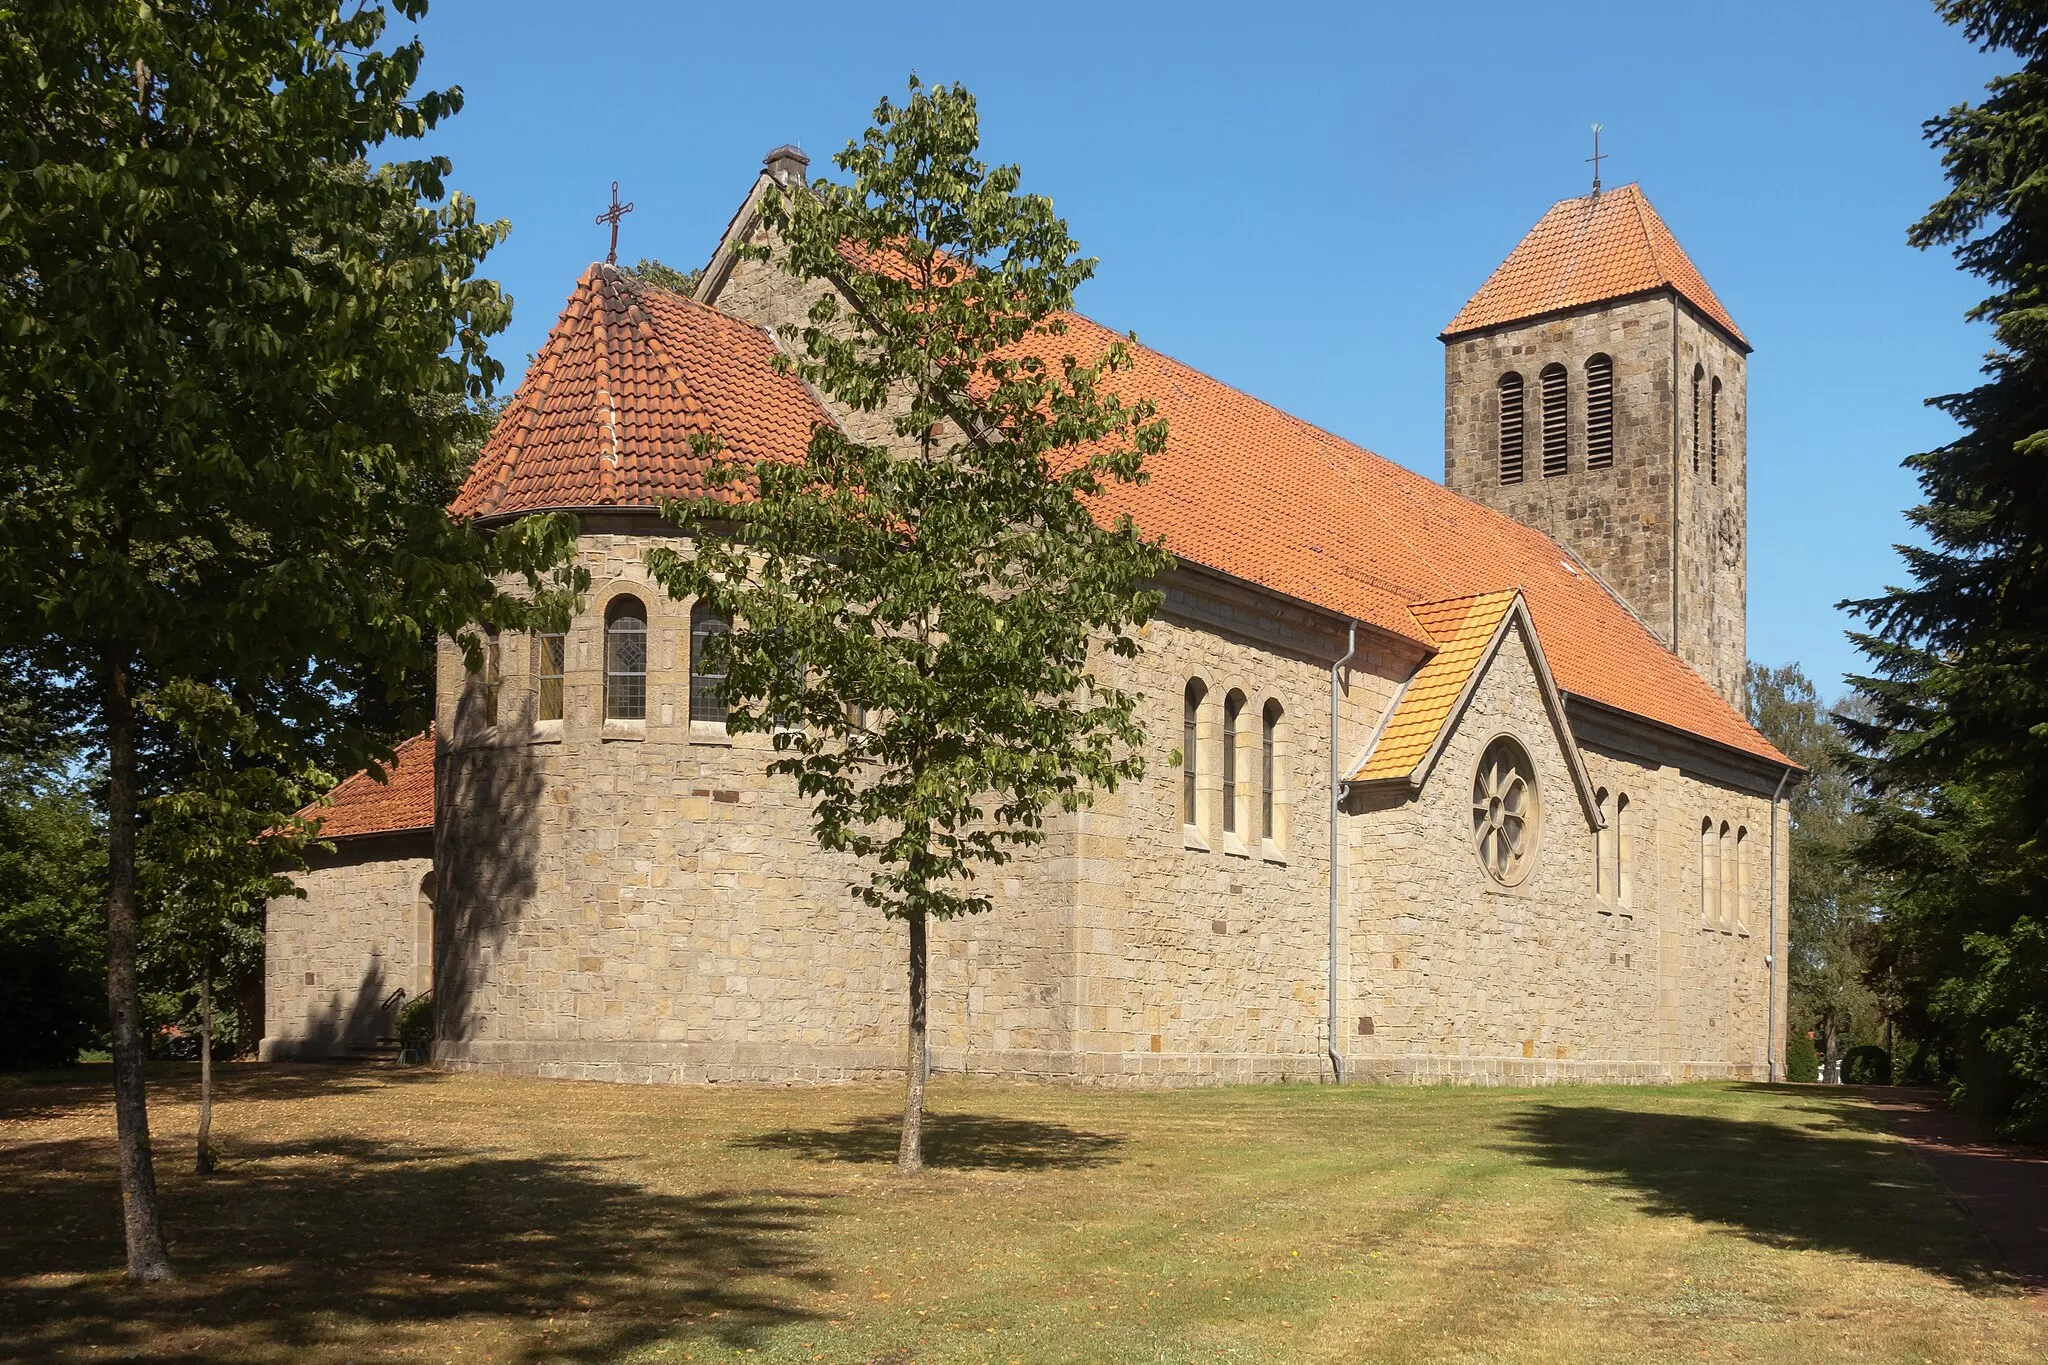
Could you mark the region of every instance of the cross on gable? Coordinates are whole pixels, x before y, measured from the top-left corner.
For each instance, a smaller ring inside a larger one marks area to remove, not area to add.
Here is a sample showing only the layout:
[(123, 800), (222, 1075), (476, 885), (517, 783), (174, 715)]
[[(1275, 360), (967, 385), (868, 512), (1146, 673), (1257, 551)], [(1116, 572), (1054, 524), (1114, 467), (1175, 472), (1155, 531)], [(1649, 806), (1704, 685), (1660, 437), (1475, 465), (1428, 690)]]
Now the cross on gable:
[(606, 259), (608, 264), (615, 264), (616, 260), (619, 224), (624, 215), (633, 211), (635, 206), (631, 201), (621, 206), (618, 199), (619, 182), (615, 180), (611, 186), (611, 203), (608, 209), (595, 217), (594, 222), (600, 224), (609, 223), (611, 228), (610, 248)]

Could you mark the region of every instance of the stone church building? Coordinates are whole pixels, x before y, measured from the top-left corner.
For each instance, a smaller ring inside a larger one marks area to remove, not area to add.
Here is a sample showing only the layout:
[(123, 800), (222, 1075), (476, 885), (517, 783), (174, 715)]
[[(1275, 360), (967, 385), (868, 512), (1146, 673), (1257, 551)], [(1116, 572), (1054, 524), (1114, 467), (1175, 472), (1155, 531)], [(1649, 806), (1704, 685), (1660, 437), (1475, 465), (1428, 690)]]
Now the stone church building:
[[(992, 876), (994, 913), (933, 927), (931, 1057), (933, 1070), (1133, 1085), (1324, 1079), (1513, 1082), (1770, 1076), (1784, 1039), (1785, 789), (1799, 772), (1744, 721), (1747, 340), (1635, 185), (1556, 203), (1445, 327), (1445, 484), (1439, 485), (1141, 345), (1119, 388), (1156, 402), (1170, 435), (1145, 487), (1117, 490), (1104, 507), (1165, 538), (1178, 562), (1137, 660), (1109, 662), (1115, 684), (1143, 694), (1147, 777), (1050, 826), (1048, 842)], [(386, 783), (359, 774), (320, 813), (333, 846), (269, 912), (265, 1056), (332, 1055), (388, 1032), (400, 1000), (433, 990), (441, 1067), (636, 1081), (823, 1080), (901, 1073), (906, 934), (847, 895), (854, 867), (816, 848), (794, 789), (765, 775), (766, 740), (727, 734), (716, 679), (694, 664), (716, 618), (655, 588), (642, 556), (685, 535), (654, 515), (657, 502), (704, 486), (690, 437), (715, 433), (746, 456), (796, 455), (816, 423), (853, 419), (774, 367), (777, 325), (802, 316), (803, 287), (735, 249), (757, 237), (760, 196), (806, 164), (789, 148), (771, 154), (690, 298), (594, 265), (582, 276), (453, 508), (486, 524), (546, 508), (577, 513), (591, 588), (566, 634), (493, 640), (474, 674), (451, 643), (442, 648), (433, 732), (404, 745)], [(1075, 316), (1065, 344), (1092, 357), (1114, 334)]]

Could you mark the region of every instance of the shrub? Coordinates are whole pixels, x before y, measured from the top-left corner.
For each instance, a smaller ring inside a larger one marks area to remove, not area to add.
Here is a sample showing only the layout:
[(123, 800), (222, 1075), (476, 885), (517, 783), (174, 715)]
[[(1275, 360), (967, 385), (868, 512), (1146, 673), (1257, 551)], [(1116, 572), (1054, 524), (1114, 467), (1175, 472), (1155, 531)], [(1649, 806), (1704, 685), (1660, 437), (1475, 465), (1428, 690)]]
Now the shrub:
[(401, 1007), (397, 1019), (397, 1035), (401, 1044), (408, 1048), (418, 1047), (423, 1049), (432, 1042), (434, 1035), (434, 1011), (432, 994), (428, 992), (410, 999)]
[(1814, 1082), (1818, 1080), (1819, 1062), (1812, 1040), (1802, 1032), (1793, 1031), (1788, 1038), (1786, 1052), (1785, 1079), (1795, 1082)]
[(1892, 1058), (1884, 1048), (1874, 1045), (1861, 1045), (1851, 1049), (1843, 1059), (1842, 1076), (1844, 1083), (1862, 1085), (1890, 1085), (1892, 1076)]

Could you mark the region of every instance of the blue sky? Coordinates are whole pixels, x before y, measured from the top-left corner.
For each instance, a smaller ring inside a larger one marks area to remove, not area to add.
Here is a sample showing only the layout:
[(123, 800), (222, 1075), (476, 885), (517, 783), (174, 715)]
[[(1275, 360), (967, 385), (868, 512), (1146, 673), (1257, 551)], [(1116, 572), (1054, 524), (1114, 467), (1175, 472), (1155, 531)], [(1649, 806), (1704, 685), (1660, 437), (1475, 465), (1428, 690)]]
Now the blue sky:
[(432, 143), (455, 162), (454, 183), (514, 230), (486, 265), (516, 298), (515, 323), (495, 345), (515, 383), (583, 267), (605, 253), (606, 230), (591, 223), (615, 178), (637, 209), (623, 224), (620, 256), (701, 265), (769, 147), (795, 141), (822, 166), (914, 68), (926, 82), (963, 80), (980, 98), (987, 159), (1020, 163), (1027, 187), (1050, 195), (1100, 269), (1081, 299), (1090, 316), (1433, 478), (1442, 473), (1441, 327), (1552, 201), (1586, 190), (1589, 123), (1603, 122), (1608, 185), (1639, 181), (1756, 348), (1750, 366), (1750, 655), (1769, 662), (1800, 661), (1828, 693), (1857, 662), (1833, 603), (1896, 582), (1904, 510), (1917, 492), (1899, 459), (1944, 441), (1951, 425), (1922, 400), (1971, 384), (1989, 338), (1961, 316), (1983, 291), (1944, 254), (1910, 250), (1904, 231), (1944, 187), (1920, 122), (1977, 92), (2006, 62), (1974, 51), (1921, 0), (1680, 5), (973, 5), (765, 5), (437, 0), (423, 25), (430, 83), (462, 85), (468, 106)]

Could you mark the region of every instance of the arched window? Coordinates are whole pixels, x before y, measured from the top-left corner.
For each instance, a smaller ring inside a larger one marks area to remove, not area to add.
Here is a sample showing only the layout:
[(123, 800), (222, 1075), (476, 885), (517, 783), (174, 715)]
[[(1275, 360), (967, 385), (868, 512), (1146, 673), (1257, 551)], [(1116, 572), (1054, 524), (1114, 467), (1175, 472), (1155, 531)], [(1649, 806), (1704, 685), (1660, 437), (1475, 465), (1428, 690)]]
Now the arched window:
[(1632, 905), (1632, 885), (1633, 833), (1631, 826), (1633, 818), (1629, 797), (1623, 793), (1616, 796), (1615, 804), (1616, 890), (1618, 903), (1625, 907)]
[(487, 629), (484, 645), (482, 683), (484, 723), (494, 728), (499, 722), (499, 705), (502, 688), (502, 660), (500, 634), (496, 629)]
[(1709, 401), (1709, 466), (1711, 482), (1718, 484), (1719, 430), (1719, 410), (1722, 388), (1721, 380), (1716, 377), (1712, 380)]
[(1237, 813), (1239, 786), (1239, 721), (1246, 699), (1241, 691), (1234, 689), (1225, 695), (1221, 761), (1223, 829), (1225, 833), (1235, 835), (1240, 831)]
[(1692, 397), (1691, 451), (1693, 472), (1697, 474), (1700, 469), (1701, 392), (1705, 373), (1703, 367), (1696, 365), (1693, 374)]
[(537, 721), (561, 721), (564, 716), (564, 679), (566, 656), (566, 636), (560, 633), (543, 633), (534, 637), (533, 675), (535, 686), (535, 717)]
[(1198, 679), (1190, 679), (1185, 688), (1182, 756), (1183, 776), (1183, 822), (1188, 827), (1199, 827), (1198, 790), (1199, 711), (1206, 694), (1206, 686)]
[(1595, 792), (1595, 804), (1601, 823), (1595, 834), (1595, 865), (1596, 895), (1602, 902), (1612, 902), (1614, 898), (1614, 840), (1617, 833), (1608, 791), (1602, 787)]
[(1614, 457), (1614, 407), (1613, 362), (1606, 354), (1596, 354), (1586, 361), (1586, 433), (1587, 469), (1610, 468)]
[(1560, 364), (1551, 364), (1541, 371), (1543, 472), (1546, 478), (1568, 473), (1567, 377), (1565, 368)]
[(644, 605), (634, 596), (619, 596), (608, 605), (605, 620), (605, 720), (644, 721), (646, 716), (647, 628)]
[(415, 997), (426, 994), (433, 989), (433, 955), (434, 945), (433, 924), (435, 885), (435, 875), (430, 871), (423, 878), (419, 887), (414, 916), (414, 953), (412, 993)]
[(691, 616), (690, 658), (691, 663), (689, 713), (691, 721), (724, 725), (729, 717), (723, 694), (724, 671), (709, 660), (706, 645), (711, 638), (729, 630), (729, 623), (700, 601), (693, 605)]
[(1734, 928), (1738, 910), (1738, 849), (1729, 823), (1723, 822), (1719, 828), (1719, 869), (1720, 877), (1719, 926), (1724, 933)]
[(1261, 838), (1270, 843), (1278, 843), (1279, 835), (1276, 820), (1276, 785), (1279, 780), (1280, 770), (1276, 754), (1283, 709), (1277, 699), (1270, 699), (1264, 704), (1262, 717), (1261, 804)]
[(1499, 415), (1499, 482), (1504, 485), (1518, 484), (1524, 480), (1525, 425), (1524, 381), (1519, 373), (1509, 372), (1502, 375), (1498, 383)]
[(1711, 927), (1718, 922), (1720, 883), (1718, 841), (1713, 820), (1705, 817), (1702, 822), (1700, 835), (1701, 843), (1701, 914), (1703, 927)]
[(1749, 868), (1746, 827), (1738, 827), (1735, 834), (1735, 858), (1737, 868), (1735, 926), (1742, 933), (1748, 933), (1750, 928), (1749, 908), (1750, 904)]

